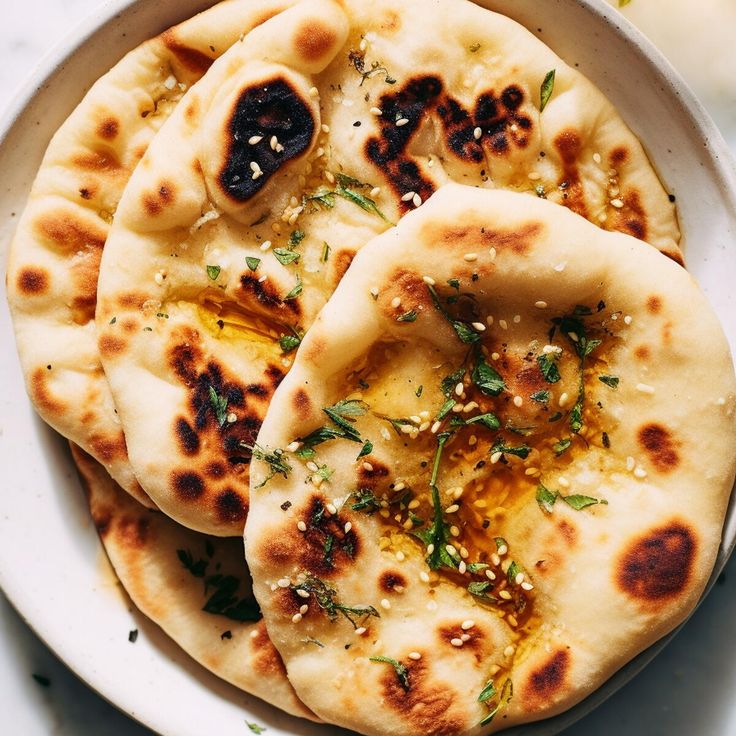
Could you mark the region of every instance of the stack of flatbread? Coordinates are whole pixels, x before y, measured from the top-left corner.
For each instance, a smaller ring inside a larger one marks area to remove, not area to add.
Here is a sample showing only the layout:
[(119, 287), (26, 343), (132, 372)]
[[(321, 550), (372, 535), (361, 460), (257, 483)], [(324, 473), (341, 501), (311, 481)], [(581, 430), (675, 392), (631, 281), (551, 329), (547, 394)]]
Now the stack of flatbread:
[[(29, 396), (44, 420), (70, 439), (97, 529), (117, 575), (137, 606), (195, 658), (227, 681), (295, 715), (374, 734), (457, 734), (487, 732), (553, 715), (574, 705), (693, 610), (712, 571), (734, 474), (736, 376), (719, 322), (684, 267), (674, 204), (639, 142), (604, 95), (522, 26), (466, 1), (228, 0), (136, 48), (95, 85), (50, 143), (12, 245), (7, 284)], [(696, 379), (708, 355), (709, 380)]]

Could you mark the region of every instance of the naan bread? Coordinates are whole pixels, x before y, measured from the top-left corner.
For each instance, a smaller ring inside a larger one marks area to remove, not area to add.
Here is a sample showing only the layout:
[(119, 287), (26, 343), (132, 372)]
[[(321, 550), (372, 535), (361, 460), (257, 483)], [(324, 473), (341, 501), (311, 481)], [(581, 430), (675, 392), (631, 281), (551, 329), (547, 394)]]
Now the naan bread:
[(73, 444), (72, 453), (86, 491), (92, 516), (107, 554), (122, 585), (136, 606), (162, 629), (193, 658), (222, 679), (292, 714), (314, 720), (314, 716), (297, 698), (287, 679), (282, 660), (270, 641), (251, 590), (250, 574), (244, 561), (242, 545), (238, 540), (207, 537), (180, 526), (159, 512), (146, 509), (119, 488), (100, 464)]
[[(245, 550), (267, 626), (299, 697), (322, 718), (367, 734), (470, 734), (499, 707), (489, 731), (556, 714), (581, 700), (633, 656), (684, 620), (701, 595), (714, 563), (736, 466), (736, 379), (725, 336), (693, 278), (673, 262), (629, 236), (599, 230), (565, 209), (514, 193), (486, 191), (450, 184), (359, 253), (336, 291), (305, 338), (290, 372), (276, 393), (259, 434)], [(324, 644), (317, 650), (302, 643), (310, 637)]]
[[(250, 450), (273, 392), (292, 361), (289, 355), (362, 245), (451, 179), (486, 187), (506, 187), (562, 204), (606, 228), (632, 232), (678, 260), (678, 232), (673, 207), (639, 144), (612, 107), (593, 86), (515, 22), (460, 0), (403, 3), (307, 0), (258, 27), (214, 64), (203, 80), (191, 89), (142, 159), (120, 204), (102, 263), (97, 320), (101, 356), (123, 426), (133, 467), (147, 492), (166, 513), (191, 528), (218, 535), (240, 534), (247, 511)], [(540, 84), (553, 68), (557, 81), (541, 114)]]
[(296, 0), (228, 0), (146, 42), (128, 54), (92, 88), (55, 135), (46, 152), (10, 249), (7, 283), (19, 354), (29, 394), (42, 419), (100, 460), (119, 483), (145, 505), (153, 505), (138, 484), (128, 462), (125, 441), (99, 360), (94, 322), (98, 271), (101, 254), (123, 189), (150, 140), (190, 86), (202, 76), (214, 59), (245, 33), (292, 4)]

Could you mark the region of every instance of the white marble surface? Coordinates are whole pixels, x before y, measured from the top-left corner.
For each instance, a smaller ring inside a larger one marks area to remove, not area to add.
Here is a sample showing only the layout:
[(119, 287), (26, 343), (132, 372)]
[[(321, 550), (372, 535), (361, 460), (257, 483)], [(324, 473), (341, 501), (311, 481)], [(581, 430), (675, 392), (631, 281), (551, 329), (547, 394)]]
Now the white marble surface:
[[(565, 732), (565, 736), (617, 736), (623, 732), (631, 736), (691, 736), (728, 736), (736, 733), (736, 592), (736, 559), (726, 568), (725, 577), (684, 629), (651, 666), (594, 713)], [(120, 714), (75, 678), (27, 627), (0, 594), (0, 733), (6, 736), (142, 736), (151, 732)], [(732, 148), (736, 151), (736, 49), (732, 30), (736, 25), (736, 0), (634, 0), (626, 11), (660, 46), (709, 108)], [(0, 111), (6, 106), (14, 91), (46, 51), (101, 3), (97, 0), (2, 0), (3, 17), (0, 26)], [(49, 678), (50, 687), (42, 687), (33, 680), (33, 672)]]

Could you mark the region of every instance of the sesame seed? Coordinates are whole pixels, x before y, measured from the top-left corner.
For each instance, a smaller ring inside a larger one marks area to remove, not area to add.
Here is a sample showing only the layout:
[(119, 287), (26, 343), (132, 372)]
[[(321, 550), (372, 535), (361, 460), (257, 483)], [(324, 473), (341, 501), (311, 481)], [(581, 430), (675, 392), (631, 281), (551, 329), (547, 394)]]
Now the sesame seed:
[(359, 46), (359, 50), (363, 52), (367, 51), (367, 41), (363, 38), (360, 42)]
[(372, 464), (366, 461), (362, 464), (363, 469), (364, 469), (369, 472), (373, 471), (374, 468), (373, 468)]
[(496, 579), (496, 575), (495, 574), (492, 570), (488, 569), (485, 572), (486, 578), (487, 576), (490, 580), (494, 580)]
[(610, 203), (615, 208), (619, 209), (623, 208), (624, 204), (624, 202), (620, 199), (616, 198), (611, 200)]
[(433, 543), (430, 543), (427, 547), (427, 552), (428, 554), (432, 554), (434, 551), (435, 547)]
[(492, 553), (491, 556), (491, 561), (494, 566), (499, 566), (501, 561), (499, 555), (496, 553)]
[(391, 604), (389, 600), (385, 598), (380, 601), (380, 603), (381, 607), (386, 610), (390, 610), (391, 606)]
[(408, 654), (408, 658), (412, 659), (412, 660), (416, 661), (420, 660), (422, 656), (420, 652), (413, 651)]
[(415, 207), (420, 207), (422, 203), (422, 199), (419, 194), (414, 194), (413, 199), (412, 197), (412, 202)]
[(460, 529), (457, 526), (453, 525), (450, 528), (450, 532), (451, 536), (456, 537), (454, 538), (459, 537), (460, 533)]
[(257, 638), (259, 636), (259, 632), (258, 629), (253, 629), (250, 633), (250, 637), (253, 639)]
[(457, 504), (452, 504), (452, 505), (448, 507), (445, 509), (445, 513), (449, 514), (456, 513), (459, 509), (459, 505)]
[(455, 393), (458, 397), (462, 395), (464, 391), (464, 384), (461, 382), (457, 383), (455, 389)]
[(495, 352), (491, 353), (491, 359), (495, 361), (496, 361), (500, 358), (500, 354), (499, 353), (494, 351)]
[(269, 142), (270, 144), (271, 149), (275, 151), (278, 144), (278, 140), (277, 136), (273, 135), (272, 135)]
[(395, 555), (397, 561), (402, 563), (405, 559), (405, 554), (401, 551), (397, 551)]
[(271, 248), (272, 244), (271, 240), (266, 240), (261, 244), (260, 249), (262, 251), (267, 251)]
[(394, 485), (394, 490), (397, 491), (403, 490), (406, 486), (404, 482), (399, 482)]
[(261, 170), (259, 165), (256, 161), (251, 161), (249, 165), (250, 169), (254, 172), (257, 172)]
[(567, 402), (569, 398), (569, 394), (567, 392), (563, 392), (560, 396), (558, 402), (559, 407), (564, 407), (564, 406)]
[(460, 641), (466, 642), (470, 640), (471, 638), (472, 637), (468, 634), (462, 634), (460, 638), (462, 640)]
[(404, 425), (401, 425), (401, 429), (400, 431), (405, 434), (410, 434), (412, 433), (414, 428), (410, 425)]
[(309, 609), (309, 606), (306, 604), (302, 604), (304, 605), (300, 606), (299, 613), (303, 615), (307, 613)]
[(541, 175), (537, 172), (531, 172), (528, 174), (528, 178), (533, 181), (535, 181), (541, 179)]
[(471, 435), (468, 440), (468, 445), (472, 447), (476, 445), (478, 440), (477, 436), (475, 435)]
[(390, 441), (391, 439), (391, 434), (387, 428), (386, 427), (382, 427), (380, 433), (382, 438), (386, 441)]
[(228, 414), (226, 418), (228, 423), (232, 424), (233, 423), (237, 421), (237, 416), (238, 415), (233, 412), (228, 413)]
[(477, 402), (474, 401), (470, 401), (472, 402), (469, 402), (463, 406), (463, 413), (468, 413), (472, 411), (477, 408), (479, 406)]
[(649, 394), (655, 394), (655, 388), (645, 383), (638, 383), (636, 386), (636, 390), (642, 393)]
[(600, 164), (602, 160), (600, 154), (598, 153), (594, 153), (593, 156), (593, 160), (596, 164)]
[(430, 430), (432, 434), (436, 434), (440, 428), (441, 426), (441, 421), (435, 421)]
[(328, 134), (330, 131), (330, 127), (326, 124), (323, 123), (321, 126), (321, 130), (326, 134)]
[(569, 330), (568, 335), (573, 342), (579, 342), (579, 337), (576, 332), (570, 331)]
[(463, 643), (462, 639), (458, 638), (452, 638), (450, 642), (452, 646), (457, 647), (462, 647)]
[(376, 107), (371, 107), (369, 112), (373, 115), (377, 116), (381, 116), (382, 115), (382, 111), (380, 108)]
[(517, 574), (514, 579), (516, 584), (519, 585), (524, 581), (524, 573), (522, 572), (517, 573)]
[(521, 407), (523, 404), (523, 399), (521, 396), (517, 395), (513, 397), (513, 402), (516, 407)]
[(536, 302), (535, 303), (535, 307), (540, 309), (544, 309), (548, 306), (547, 302), (543, 301), (544, 300), (540, 300)]
[(458, 566), (458, 572), (461, 574), (465, 574), (467, 567), (466, 563), (463, 561), (461, 561)]
[(354, 633), (359, 636), (365, 634), (367, 630), (366, 627), (359, 627), (357, 628), (356, 628)]
[(466, 631), (474, 627), (475, 626), (475, 622), (474, 621), (469, 619), (462, 622), (461, 626), (461, 630), (462, 629)]
[(344, 531), (346, 534), (350, 532), (352, 528), (352, 523), (348, 521), (344, 526)]
[(409, 120), (406, 118), (401, 118), (395, 121), (397, 122), (395, 123), (397, 127), (401, 127), (409, 123)]
[(630, 325), (632, 323), (633, 319), (630, 315), (626, 315), (623, 320), (626, 325)]
[(489, 249), (489, 253), (491, 260), (495, 260), (497, 253), (497, 252), (495, 247), (492, 247)]
[(512, 627), (517, 627), (518, 625), (518, 621), (515, 616), (514, 617), (512, 613), (507, 616), (507, 620)]
[(562, 262), (553, 267), (556, 272), (561, 272), (565, 270), (566, 264), (567, 266), (566, 262)]
[(334, 184), (336, 180), (334, 175), (330, 172), (328, 171), (324, 171), (324, 176), (327, 181), (332, 184)]
[(316, 463), (310, 460), (306, 464), (307, 469), (313, 472), (318, 472), (319, 468)]
[(259, 277), (258, 282), (258, 283), (262, 283), (266, 281), (269, 275), (265, 274), (263, 276)]
[(508, 325), (506, 321), (507, 320), (500, 319), (498, 323), (500, 327), (504, 330), (506, 330), (508, 329)]
[(541, 472), (538, 468), (534, 467), (530, 467), (525, 470), (525, 475), (528, 476), (533, 476), (537, 475)]
[(532, 590), (534, 586), (529, 582), (525, 581), (521, 583), (522, 590), (523, 589), (527, 591), (528, 591)]
[(291, 584), (291, 580), (288, 578), (283, 578), (277, 581), (277, 583), (278, 587), (285, 588), (289, 587)]
[(401, 196), (401, 201), (407, 202), (413, 198), (415, 194), (415, 192), (414, 191), (410, 191)]
[(463, 258), (467, 262), (472, 262), (476, 261), (478, 257), (476, 253), (466, 253)]
[(510, 600), (512, 597), (510, 593), (506, 590), (500, 590), (499, 595), (502, 599), (506, 600)]
[(549, 345), (545, 345), (542, 350), (543, 354), (557, 353), (561, 353), (563, 349), (559, 346)]
[(370, 192), (370, 197), (376, 199), (374, 198), (378, 197), (381, 192), (381, 188), (376, 186)]
[(641, 466), (637, 466), (634, 470), (634, 476), (638, 478), (642, 479), (647, 477), (647, 471), (643, 468)]
[(494, 319), (493, 315), (488, 315), (486, 318), (486, 322), (489, 326), (493, 324), (494, 320)]
[(307, 526), (305, 522), (301, 520), (297, 522), (297, 527), (300, 532), (304, 532), (307, 530)]
[(466, 559), (469, 557), (469, 553), (467, 549), (466, 548), (461, 546), (460, 550), (460, 554), (461, 558)]
[(318, 97), (319, 95), (319, 90), (315, 87), (311, 87), (309, 90), (309, 95), (314, 98)]
[(408, 509), (412, 510), (419, 507), (420, 503), (418, 499), (414, 499), (408, 503)]
[(472, 324), (473, 328), (480, 332), (486, 331), (486, 327), (483, 323), (479, 322), (474, 322), (470, 324)]
[(446, 551), (452, 556), (457, 556), (457, 551), (453, 546), (449, 544), (445, 546)]
[(456, 403), (452, 408), (452, 412), (454, 413), (458, 413), (462, 412), (463, 408), (463, 404), (459, 403)]
[(337, 509), (333, 503), (330, 503), (326, 504), (325, 508), (329, 513), (333, 515), (337, 513)]
[(635, 461), (633, 457), (629, 456), (626, 459), (626, 467), (627, 471), (632, 472), (635, 466)]
[(569, 488), (570, 487), (570, 483), (569, 482), (564, 476), (560, 476), (558, 479), (558, 483), (561, 487), (565, 488)]
[(378, 288), (377, 287), (373, 287), (370, 289), (370, 293), (374, 298), (378, 296), (379, 292)]
[(391, 303), (391, 307), (393, 308), (397, 308), (401, 305), (401, 301), (400, 297), (397, 296), (392, 299)]
[(520, 323), (521, 319), (521, 316), (517, 314), (513, 318), (513, 322), (516, 324)]
[(420, 570), (419, 576), (420, 580), (425, 583), (429, 583), (430, 579), (430, 578), (427, 572), (422, 570), (421, 572)]
[(248, 140), (249, 145), (255, 145), (262, 141), (263, 140), (263, 136), (257, 135), (253, 135), (255, 136), (251, 136)]
[(285, 451), (291, 453), (295, 452), (301, 447), (302, 443), (297, 441), (292, 442), (286, 446)]
[(503, 453), (499, 451), (494, 453), (493, 453), (490, 458), (492, 464), (496, 464), (500, 459)]
[(475, 139), (475, 140), (479, 140), (481, 138), (482, 134), (482, 129), (479, 127), (475, 127), (473, 134)]
[(515, 649), (513, 645), (509, 645), (505, 648), (503, 653), (506, 658), (511, 657), (514, 653)]
[(503, 556), (507, 554), (508, 550), (508, 549), (507, 545), (503, 544), (497, 550), (499, 556)]

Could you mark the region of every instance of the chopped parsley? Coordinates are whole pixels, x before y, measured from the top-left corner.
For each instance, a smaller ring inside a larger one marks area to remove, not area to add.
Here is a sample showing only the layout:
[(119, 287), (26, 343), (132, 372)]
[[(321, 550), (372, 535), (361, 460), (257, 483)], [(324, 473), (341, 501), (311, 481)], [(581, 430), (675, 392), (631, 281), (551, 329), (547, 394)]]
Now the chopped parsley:
[(227, 420), (227, 413), (228, 399), (226, 395), (219, 395), (216, 390), (212, 385), (208, 385), (210, 403), (215, 413), (216, 420), (220, 428), (224, 426)]
[[(363, 210), (379, 217), (389, 224), (393, 224), (381, 211), (374, 200), (357, 191), (359, 189), (372, 188), (370, 184), (363, 183), (354, 178), (338, 172), (334, 175), (336, 180), (336, 186), (334, 190), (330, 190), (325, 187), (320, 187), (314, 194), (304, 197), (305, 202), (312, 201), (331, 210), (335, 205), (337, 196), (358, 206)], [(327, 255), (329, 255), (329, 245), (328, 250)]]
[[(502, 687), (497, 703), (481, 721), (479, 725), (483, 726), (491, 723), (498, 712), (508, 704), (513, 696), (513, 685), (511, 679), (506, 679)], [(492, 682), (489, 682), (480, 694), (482, 695), (486, 694), (482, 701), (479, 695), (478, 701), (482, 702), (486, 702), (496, 696), (496, 690)]]
[(556, 361), (558, 357), (558, 353), (552, 354), (542, 354), (537, 357), (537, 362), (541, 372), (546, 382), (551, 383), (555, 383), (561, 380), (561, 378)]
[(415, 393), (415, 395), (417, 398), (421, 397), (421, 396), (423, 392), (423, 385), (421, 385), (416, 389)]
[(280, 248), (275, 248), (272, 252), (278, 261), (283, 265), (287, 265), (294, 262), (298, 261), (300, 258), (300, 254), (288, 249)]
[(553, 93), (555, 81), (556, 70), (552, 68), (545, 76), (540, 89), (540, 114), (544, 110), (550, 99)]
[(259, 265), (260, 265), (261, 259), (254, 257), (246, 257), (246, 263), (250, 271), (256, 271)]
[(415, 322), (417, 318), (418, 314), (415, 310), (411, 310), (404, 313), (395, 319), (398, 322)]
[(321, 262), (326, 263), (328, 260), (331, 252), (331, 248), (326, 241), (323, 241), (323, 245), (321, 254), (320, 259)]
[(362, 457), (369, 455), (373, 450), (373, 443), (369, 440), (365, 440), (364, 444), (360, 451), (360, 452), (356, 458), (357, 461)]
[(504, 380), (496, 370), (486, 362), (480, 350), (476, 350), (476, 362), (471, 374), (471, 378), (474, 384), (479, 388), (482, 393), (492, 396), (498, 396), (506, 387)]
[(302, 293), (303, 287), (301, 277), (297, 274), (297, 281), (295, 286), (285, 295), (284, 300), (292, 299), (298, 297)]
[(541, 390), (533, 393), (530, 397), (533, 401), (544, 404), (548, 403), (550, 396), (550, 392), (547, 390)]
[(537, 489), (536, 496), (537, 502), (544, 513), (551, 513), (554, 505), (558, 498), (562, 499), (566, 503), (575, 510), (581, 510), (592, 505), (602, 504), (607, 505), (607, 501), (584, 495), (576, 494), (565, 496), (556, 491), (552, 491), (540, 483)]
[(436, 308), (452, 326), (456, 334), (461, 341), (466, 344), (474, 344), (480, 340), (480, 335), (472, 329), (469, 325), (462, 321), (455, 319), (442, 304), (436, 290), (429, 283), (427, 286), (434, 304)]
[(287, 243), (289, 248), (294, 248), (300, 245), (304, 239), (306, 235), (304, 231), (300, 230), (294, 230), (290, 235)]
[(287, 353), (291, 352), (297, 348), (300, 344), (303, 338), (297, 334), (292, 335), (282, 335), (279, 339), (279, 344), (283, 353)]
[(357, 606), (353, 607), (342, 604), (336, 599), (337, 591), (322, 580), (309, 573), (303, 582), (290, 586), (293, 591), (301, 590), (313, 595), (317, 603), (326, 613), (332, 622), (340, 615), (344, 616), (356, 629), (357, 625), (353, 616), (362, 618), (367, 616), (380, 617), (378, 611), (372, 606)]
[(495, 414), (489, 412), (481, 415), (477, 415), (465, 421), (464, 424), (467, 425), (479, 423), (491, 430), (498, 430), (501, 425), (499, 420)]
[(284, 478), (288, 478), (288, 474), (292, 468), (285, 456), (284, 451), (278, 448), (271, 451), (261, 448), (257, 445), (251, 446), (241, 443), (242, 447), (251, 451), (252, 457), (269, 465), (270, 469), (270, 474), (259, 484), (254, 489), (258, 489), (262, 487), (276, 475), (281, 474)]
[(493, 584), (490, 580), (479, 582), (473, 582), (468, 585), (467, 589), (469, 593), (475, 597), (487, 602), (493, 603), (497, 603), (498, 599), (488, 593), (489, 589), (492, 589)]
[(384, 82), (393, 86), (397, 80), (391, 76), (385, 66), (381, 66), (377, 61), (372, 62), (370, 69), (365, 69), (365, 58), (362, 53), (351, 51), (349, 54), (349, 58), (354, 67), (361, 77), (359, 86), (363, 86), (364, 82), (368, 79), (377, 74), (385, 74)]
[(351, 504), (350, 508), (355, 511), (360, 511), (370, 515), (381, 509), (381, 505), (371, 489), (361, 489), (351, 494), (355, 501)]
[(252, 732), (259, 735), (264, 733), (267, 729), (255, 723), (246, 721), (246, 724), (250, 730)]
[(218, 265), (207, 265), (206, 267), (207, 275), (211, 280), (216, 281), (219, 276), (221, 272), (221, 267)]
[(616, 389), (619, 384), (619, 377), (611, 375), (599, 375), (598, 380), (611, 388)]
[(409, 677), (409, 671), (406, 666), (394, 659), (384, 656), (374, 656), (369, 658), (369, 661), (390, 664), (394, 669), (400, 684), (403, 689), (408, 692), (410, 688)]
[(503, 439), (498, 438), (490, 449), (490, 454), (493, 455), (499, 452), (516, 456), (522, 459), (526, 459), (531, 451), (531, 449), (528, 445), (512, 446), (506, 445)]
[(565, 438), (553, 444), (553, 449), (557, 457), (561, 455), (571, 446), (572, 440), (571, 438)]
[[(368, 407), (364, 402), (356, 400), (341, 400), (332, 406), (323, 408), (324, 412), (336, 426), (332, 427), (326, 426), (320, 427), (304, 437), (298, 439), (303, 445), (295, 454), (305, 459), (313, 457), (315, 453), (313, 448), (318, 445), (334, 439), (345, 439), (355, 442), (363, 442), (363, 448), (359, 457), (372, 451), (372, 443), (364, 441), (354, 424), (355, 418), (365, 414)], [(370, 449), (366, 449), (366, 443), (370, 445)]]

